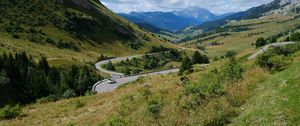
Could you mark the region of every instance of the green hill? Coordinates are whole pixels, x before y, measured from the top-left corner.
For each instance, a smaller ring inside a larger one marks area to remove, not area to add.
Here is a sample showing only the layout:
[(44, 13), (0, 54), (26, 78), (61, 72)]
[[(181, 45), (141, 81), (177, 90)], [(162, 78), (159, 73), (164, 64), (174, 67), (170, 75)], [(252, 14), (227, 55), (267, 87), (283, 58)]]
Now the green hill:
[(105, 7), (97, 0), (47, 0), (43, 1), (35, 0), (21, 0), (17, 1), (11, 0), (2, 0), (0, 3), (1, 7), (0, 24), (0, 52), (27, 52), (35, 57), (39, 57), (43, 55), (49, 58), (52, 62), (57, 63), (68, 61), (71, 62), (84, 61), (88, 62), (92, 61), (96, 61), (100, 54), (108, 56), (117, 56), (128, 55), (147, 52), (151, 46), (159, 45), (163, 45), (171, 47), (171, 45), (158, 39), (149, 33), (139, 29), (136, 25), (132, 24), (113, 13)]
[[(186, 76), (186, 81), (181, 81), (176, 74), (164, 75), (142, 78), (137, 81), (121, 87), (113, 92), (47, 103), (38, 103), (26, 106), (22, 111), (24, 116), (20, 116), (14, 119), (0, 121), (0, 125), (70, 125), (77, 125), (81, 126), (90, 125), (172, 125), (238, 125), (299, 125), (299, 100), (298, 96), (300, 59), (299, 51), (300, 47), (299, 42), (298, 45), (292, 45), (287, 47), (277, 48), (269, 52), (270, 63), (274, 64), (271, 69), (258, 65), (253, 61), (242, 62), (239, 57), (237, 61), (226, 59), (214, 62), (207, 68), (196, 65), (194, 67), (194, 73)], [(277, 55), (284, 51), (283, 55)], [(276, 69), (278, 65), (282, 68)], [(278, 60), (280, 56), (283, 60)]]

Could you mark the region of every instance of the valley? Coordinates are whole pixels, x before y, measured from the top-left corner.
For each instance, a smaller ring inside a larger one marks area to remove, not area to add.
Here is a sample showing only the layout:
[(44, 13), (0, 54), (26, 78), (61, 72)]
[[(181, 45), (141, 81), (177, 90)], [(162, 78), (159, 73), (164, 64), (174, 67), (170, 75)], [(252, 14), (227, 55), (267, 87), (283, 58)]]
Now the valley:
[[(184, 126), (202, 125), (207, 126), (237, 126), (276, 125), (289, 126), (300, 125), (299, 103), (300, 61), (300, 0), (276, 0), (253, 5), (247, 2), (238, 5), (238, 1), (230, 2), (231, 9), (238, 6), (249, 4), (248, 8), (237, 7), (234, 12), (230, 12), (225, 6), (211, 2), (198, 7), (192, 6), (189, 1), (146, 1), (70, 0), (1, 0), (0, 7), (0, 126), (113, 126), (171, 126), (175, 125)], [(224, 13), (214, 14), (223, 9)], [(141, 11), (139, 6), (143, 6), (145, 11)], [(201, 3), (206, 0), (196, 0)], [(178, 8), (178, 3), (183, 4)]]

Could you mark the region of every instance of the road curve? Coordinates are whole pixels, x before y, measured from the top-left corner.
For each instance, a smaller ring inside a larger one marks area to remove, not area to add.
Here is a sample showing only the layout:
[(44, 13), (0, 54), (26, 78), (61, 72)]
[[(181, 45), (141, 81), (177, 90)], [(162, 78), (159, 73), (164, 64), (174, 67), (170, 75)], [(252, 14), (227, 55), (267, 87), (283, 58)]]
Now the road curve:
[(161, 71), (150, 73), (126, 77), (123, 73), (120, 73), (112, 71), (107, 70), (101, 67), (103, 65), (108, 63), (109, 61), (114, 62), (119, 62), (123, 60), (131, 59), (144, 56), (147, 55), (153, 55), (158, 53), (152, 53), (148, 54), (143, 54), (131, 56), (126, 57), (122, 57), (111, 59), (101, 61), (96, 63), (95, 65), (96, 69), (100, 71), (110, 75), (110, 77), (115, 79), (117, 83), (113, 84), (108, 84), (108, 82), (104, 81), (100, 81), (95, 84), (94, 83), (93, 90), (98, 92), (99, 93), (109, 92), (112, 91), (119, 86), (136, 80), (140, 77), (143, 76), (149, 76), (163, 74), (175, 73), (179, 71), (179, 69), (173, 69)]
[(172, 70), (168, 70), (156, 72), (145, 74), (138, 75), (134, 76), (130, 76), (116, 79), (114, 80), (118, 83), (110, 84), (106, 81), (97, 83), (96, 84), (95, 86), (94, 84), (94, 90), (98, 92), (96, 93), (101, 93), (110, 92), (112, 91), (121, 85), (137, 80), (140, 77), (150, 76), (155, 75), (166, 74), (179, 72), (179, 69), (170, 69)]
[(113, 78), (117, 78), (124, 77), (126, 76), (122, 73), (120, 73), (112, 71), (107, 70), (101, 67), (103, 65), (109, 63), (109, 61), (114, 62), (120, 62), (120, 61), (129, 59), (130, 60), (134, 58), (141, 57), (147, 55), (153, 55), (158, 53), (150, 53), (148, 54), (143, 54), (131, 56), (123, 57), (121, 57), (110, 59), (105, 60), (97, 62), (95, 65), (96, 69), (104, 73), (108, 74)]
[(285, 46), (286, 45), (293, 44), (296, 42), (277, 42), (279, 43), (274, 43), (267, 45), (262, 48), (257, 52), (252, 55), (247, 59), (251, 60), (249, 59), (254, 59), (261, 54), (265, 52), (271, 47)]

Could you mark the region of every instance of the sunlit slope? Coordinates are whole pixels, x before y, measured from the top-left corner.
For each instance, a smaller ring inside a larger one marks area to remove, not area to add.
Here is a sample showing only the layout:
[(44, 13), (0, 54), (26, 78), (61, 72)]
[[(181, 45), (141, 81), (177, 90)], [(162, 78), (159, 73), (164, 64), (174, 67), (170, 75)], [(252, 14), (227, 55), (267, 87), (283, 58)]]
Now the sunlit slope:
[(2, 9), (0, 17), (0, 52), (27, 52), (35, 57), (39, 57), (43, 55), (53, 60), (58, 59), (63, 60), (67, 60), (71, 62), (84, 61), (88, 62), (92, 61), (96, 61), (101, 54), (108, 56), (121, 56), (147, 52), (151, 47), (161, 45), (170, 47), (174, 47), (174, 46), (157, 38), (153, 35), (140, 29), (135, 25), (116, 15), (96, 0), (82, 0), (78, 1), (74, 0), (59, 0), (55, 1), (49, 0), (44, 1), (34, 0), (24, 0), (16, 1), (4, 0), (0, 2)]

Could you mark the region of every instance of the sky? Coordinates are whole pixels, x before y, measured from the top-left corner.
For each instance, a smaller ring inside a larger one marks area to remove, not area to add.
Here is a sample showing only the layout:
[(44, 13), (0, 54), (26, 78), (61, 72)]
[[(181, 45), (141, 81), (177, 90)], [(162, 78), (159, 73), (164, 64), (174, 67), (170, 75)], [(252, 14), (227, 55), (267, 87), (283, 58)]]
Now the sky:
[(271, 2), (273, 0), (100, 0), (103, 4), (116, 13), (120, 13), (141, 12), (145, 12), (162, 11), (169, 12), (167, 11), (180, 10), (192, 7), (198, 7), (206, 9), (216, 14), (221, 14), (231, 12), (236, 12), (246, 10), (252, 7), (253, 7)]

